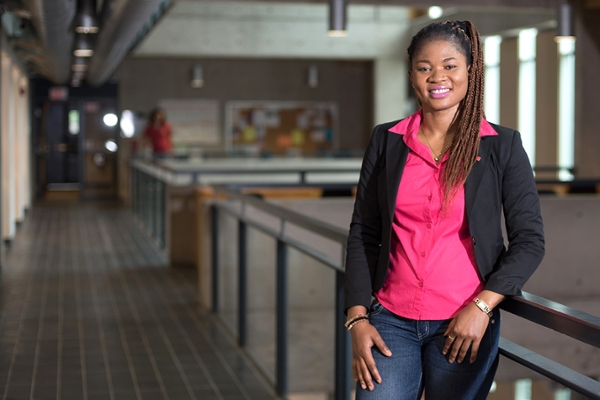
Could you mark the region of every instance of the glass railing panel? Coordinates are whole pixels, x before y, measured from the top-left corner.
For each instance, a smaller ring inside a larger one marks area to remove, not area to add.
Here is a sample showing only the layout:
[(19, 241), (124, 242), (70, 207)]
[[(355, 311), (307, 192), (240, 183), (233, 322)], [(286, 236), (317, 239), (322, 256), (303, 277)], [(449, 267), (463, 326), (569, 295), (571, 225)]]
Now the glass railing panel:
[(335, 271), (295, 249), (289, 248), (289, 311), (289, 343), (288, 347), (289, 355), (289, 393), (305, 393), (309, 395), (332, 394), (334, 389), (334, 353), (335, 349), (334, 334), (334, 303)]
[(247, 290), (248, 296), (247, 350), (258, 365), (274, 384), (275, 380), (276, 350), (276, 267), (276, 239), (252, 227), (247, 227), (248, 261), (248, 286)]
[(218, 289), (219, 295), (219, 306), (218, 315), (227, 327), (237, 336), (238, 292), (238, 249), (237, 245), (238, 229), (238, 224), (237, 219), (231, 215), (224, 212), (219, 212), (219, 236), (218, 240), (219, 246), (219, 285)]

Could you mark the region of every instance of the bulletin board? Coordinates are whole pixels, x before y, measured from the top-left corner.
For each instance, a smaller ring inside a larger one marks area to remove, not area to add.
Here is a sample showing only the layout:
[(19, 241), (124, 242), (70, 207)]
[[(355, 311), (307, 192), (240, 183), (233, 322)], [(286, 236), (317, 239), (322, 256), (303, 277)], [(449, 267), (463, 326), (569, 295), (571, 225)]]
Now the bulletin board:
[(172, 127), (173, 140), (174, 144), (191, 145), (214, 145), (220, 143), (219, 124), (219, 103), (217, 100), (195, 99), (163, 99), (157, 105), (164, 109), (168, 120)]
[(226, 109), (226, 131), (228, 135), (230, 150), (235, 153), (256, 154), (294, 154), (299, 155), (331, 152), (337, 149), (338, 108), (336, 103), (325, 102), (240, 102), (227, 102)]

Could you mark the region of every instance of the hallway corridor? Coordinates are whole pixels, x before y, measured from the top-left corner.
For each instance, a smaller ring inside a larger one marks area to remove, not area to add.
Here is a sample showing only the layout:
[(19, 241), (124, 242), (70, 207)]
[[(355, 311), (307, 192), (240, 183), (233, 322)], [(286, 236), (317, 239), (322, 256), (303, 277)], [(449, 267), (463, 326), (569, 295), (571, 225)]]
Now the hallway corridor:
[(169, 268), (164, 258), (141, 231), (128, 211), (99, 203), (47, 203), (36, 204), (19, 229), (16, 238), (6, 253), (5, 265), (0, 274), (0, 399), (144, 400), (163, 399), (233, 400), (276, 399), (271, 387), (243, 353), (239, 351), (230, 335), (208, 312), (199, 310), (197, 304), (197, 278), (194, 270)]

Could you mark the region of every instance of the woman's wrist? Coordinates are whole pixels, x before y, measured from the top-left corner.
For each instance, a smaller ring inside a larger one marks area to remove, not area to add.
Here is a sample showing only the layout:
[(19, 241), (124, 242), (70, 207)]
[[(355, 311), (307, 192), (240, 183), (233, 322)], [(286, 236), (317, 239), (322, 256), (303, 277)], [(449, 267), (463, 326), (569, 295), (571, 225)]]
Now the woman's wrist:
[(367, 315), (368, 311), (366, 307), (362, 306), (353, 306), (347, 309), (347, 320), (350, 320), (355, 317), (359, 315)]
[(502, 300), (504, 300), (505, 296), (489, 290), (484, 290), (478, 294), (473, 300), (478, 308), (487, 313), (486, 309), (491, 312)]

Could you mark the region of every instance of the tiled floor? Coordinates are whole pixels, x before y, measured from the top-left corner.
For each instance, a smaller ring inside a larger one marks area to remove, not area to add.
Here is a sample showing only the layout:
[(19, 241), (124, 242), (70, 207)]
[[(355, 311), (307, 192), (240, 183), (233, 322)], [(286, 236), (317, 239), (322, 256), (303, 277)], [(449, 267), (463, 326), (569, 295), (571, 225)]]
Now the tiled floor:
[(170, 268), (134, 222), (130, 213), (107, 204), (46, 203), (38, 205), (31, 210), (6, 255), (5, 264), (0, 274), (0, 395), (2, 399), (146, 400), (159, 399), (196, 399), (200, 400), (277, 399), (271, 387), (243, 353), (239, 351), (229, 334), (214, 317), (197, 306), (196, 271)]

